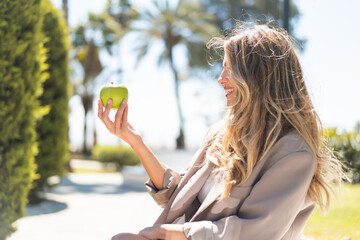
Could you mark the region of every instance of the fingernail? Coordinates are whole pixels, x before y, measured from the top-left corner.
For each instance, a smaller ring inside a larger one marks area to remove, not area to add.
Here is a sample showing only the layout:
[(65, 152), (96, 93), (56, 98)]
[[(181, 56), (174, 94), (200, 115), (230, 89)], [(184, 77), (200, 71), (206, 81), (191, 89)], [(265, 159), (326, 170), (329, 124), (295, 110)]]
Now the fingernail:
[(107, 102), (109, 105), (112, 101), (112, 99), (110, 97)]
[(125, 104), (127, 101), (127, 99), (124, 99), (122, 103), (123, 104)]

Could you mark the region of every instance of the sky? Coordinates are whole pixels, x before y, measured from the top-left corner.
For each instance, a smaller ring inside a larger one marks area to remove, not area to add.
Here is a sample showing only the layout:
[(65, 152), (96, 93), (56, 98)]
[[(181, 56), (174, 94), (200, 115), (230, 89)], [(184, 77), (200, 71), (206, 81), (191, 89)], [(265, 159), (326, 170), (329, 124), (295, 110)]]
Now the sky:
[[(304, 51), (298, 53), (308, 87), (315, 107), (325, 127), (336, 127), (350, 131), (360, 119), (360, 112), (357, 105), (360, 101), (360, 78), (358, 73), (360, 50), (360, 28), (356, 25), (360, 1), (356, 0), (344, 0), (340, 2), (335, 0), (294, 0), (302, 14), (296, 24), (296, 35), (307, 40)], [(129, 120), (150, 146), (157, 149), (174, 147), (178, 131), (178, 124), (176, 108), (170, 71), (165, 68), (159, 69), (153, 59), (159, 46), (154, 46), (153, 51), (138, 67), (134, 68), (136, 59), (130, 50), (133, 44), (134, 38), (128, 37), (120, 50), (123, 53), (120, 58), (115, 59), (104, 56), (103, 59), (109, 69), (121, 64), (124, 70), (121, 79), (117, 77), (107, 78), (100, 74), (96, 92), (99, 92), (102, 84), (112, 81), (126, 85), (129, 90)], [(214, 79), (186, 81), (181, 84), (180, 90), (185, 118), (185, 131), (188, 148), (196, 148), (200, 143), (210, 124), (219, 119), (224, 112), (226, 105), (225, 95), (222, 88)], [(72, 27), (86, 21), (88, 12), (100, 13), (107, 0), (69, 0), (69, 22)], [(70, 126), (70, 137), (72, 150), (77, 150), (81, 147), (83, 112), (79, 98), (73, 97), (70, 102), (71, 111), (69, 120)], [(89, 124), (97, 129), (98, 144), (120, 144), (120, 140), (110, 134), (101, 122), (96, 117), (96, 104), (95, 111), (90, 119)], [(61, 0), (52, 0), (56, 7), (61, 7)]]

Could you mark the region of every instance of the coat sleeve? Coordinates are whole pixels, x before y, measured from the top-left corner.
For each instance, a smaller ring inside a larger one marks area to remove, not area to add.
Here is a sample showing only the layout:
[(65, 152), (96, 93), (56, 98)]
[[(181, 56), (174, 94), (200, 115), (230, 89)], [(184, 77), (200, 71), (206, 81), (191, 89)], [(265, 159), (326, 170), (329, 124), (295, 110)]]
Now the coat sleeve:
[(258, 182), (253, 187), (252, 191), (239, 208), (236, 215), (229, 216), (215, 221), (207, 221), (189, 222), (184, 224), (183, 229), (184, 233), (188, 239), (196, 240), (205, 239), (217, 239), (266, 240), (276, 240), (281, 239), (291, 226), (295, 218), (301, 209), (307, 195), (309, 187), (315, 171), (315, 160), (312, 154), (308, 152), (296, 152), (288, 155), (280, 159), (267, 169)]
[(145, 186), (148, 192), (158, 204), (164, 208), (168, 202), (170, 198), (180, 182), (182, 178), (188, 170), (194, 163), (201, 152), (202, 150), (200, 149), (195, 153), (193, 158), (188, 165), (185, 171), (185, 173), (180, 173), (176, 171), (169, 167), (165, 164), (165, 171), (163, 179), (163, 184), (162, 189), (157, 189), (153, 182), (152, 182), (150, 178), (149, 180), (145, 182)]
[(174, 170), (166, 166), (165, 172), (163, 180), (163, 185), (162, 189), (157, 189), (151, 180), (149, 179), (145, 184), (146, 189), (156, 202), (163, 207), (165, 207), (173, 193), (177, 187), (185, 173), (192, 167), (204, 149), (206, 149), (206, 144), (208, 144), (211, 138), (213, 138), (217, 131), (219, 122), (212, 127), (207, 132), (203, 141), (201, 148), (195, 153), (193, 158), (188, 165), (185, 171), (186, 172), (181, 174)]
[(181, 179), (181, 174), (167, 166), (166, 167), (163, 180), (163, 188), (161, 189), (157, 189), (153, 182), (149, 179), (145, 184), (146, 189), (156, 202), (159, 206), (165, 207), (169, 200), (172, 194), (178, 185)]

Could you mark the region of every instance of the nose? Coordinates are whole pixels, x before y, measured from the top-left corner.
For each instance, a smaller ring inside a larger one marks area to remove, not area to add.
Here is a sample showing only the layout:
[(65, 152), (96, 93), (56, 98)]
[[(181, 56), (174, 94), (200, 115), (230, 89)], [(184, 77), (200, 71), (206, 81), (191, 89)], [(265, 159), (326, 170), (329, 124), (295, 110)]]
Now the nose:
[(226, 76), (225, 70), (223, 70), (223, 71), (219, 77), (218, 79), (218, 83), (221, 85), (224, 85), (228, 80)]
[(221, 85), (224, 85), (226, 81), (224, 78), (219, 77), (218, 79), (218, 83)]

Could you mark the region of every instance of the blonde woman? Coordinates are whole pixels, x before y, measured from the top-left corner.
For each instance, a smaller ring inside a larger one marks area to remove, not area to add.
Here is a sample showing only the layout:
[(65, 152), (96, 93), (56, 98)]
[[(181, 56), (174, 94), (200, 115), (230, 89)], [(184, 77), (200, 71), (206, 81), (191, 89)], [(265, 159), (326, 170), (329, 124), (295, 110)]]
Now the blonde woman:
[(144, 143), (141, 137), (127, 121), (128, 107), (126, 100), (119, 108), (113, 123), (108, 117), (111, 101), (105, 111), (100, 100), (98, 115), (112, 133), (129, 143), (138, 155), (150, 178), (145, 186), (156, 202), (165, 208), (153, 226), (144, 229), (136, 234), (124, 233), (116, 235), (111, 239), (190, 239), (194, 240), (215, 239), (273, 240), (286, 239), (300, 239), (304, 227), (316, 204), (325, 210), (329, 207), (331, 182), (341, 182), (342, 172), (341, 164), (327, 149), (322, 138), (320, 120), (312, 104), (304, 79), (299, 61), (295, 53), (292, 41), (285, 31), (278, 28), (255, 24), (249, 28), (244, 25), (238, 25), (228, 39), (213, 39), (208, 45), (219, 46), (224, 50), (223, 69), (218, 81), (224, 88), (226, 94), (228, 113), (222, 122), (211, 128), (202, 146), (184, 174), (180, 174), (161, 163)]

